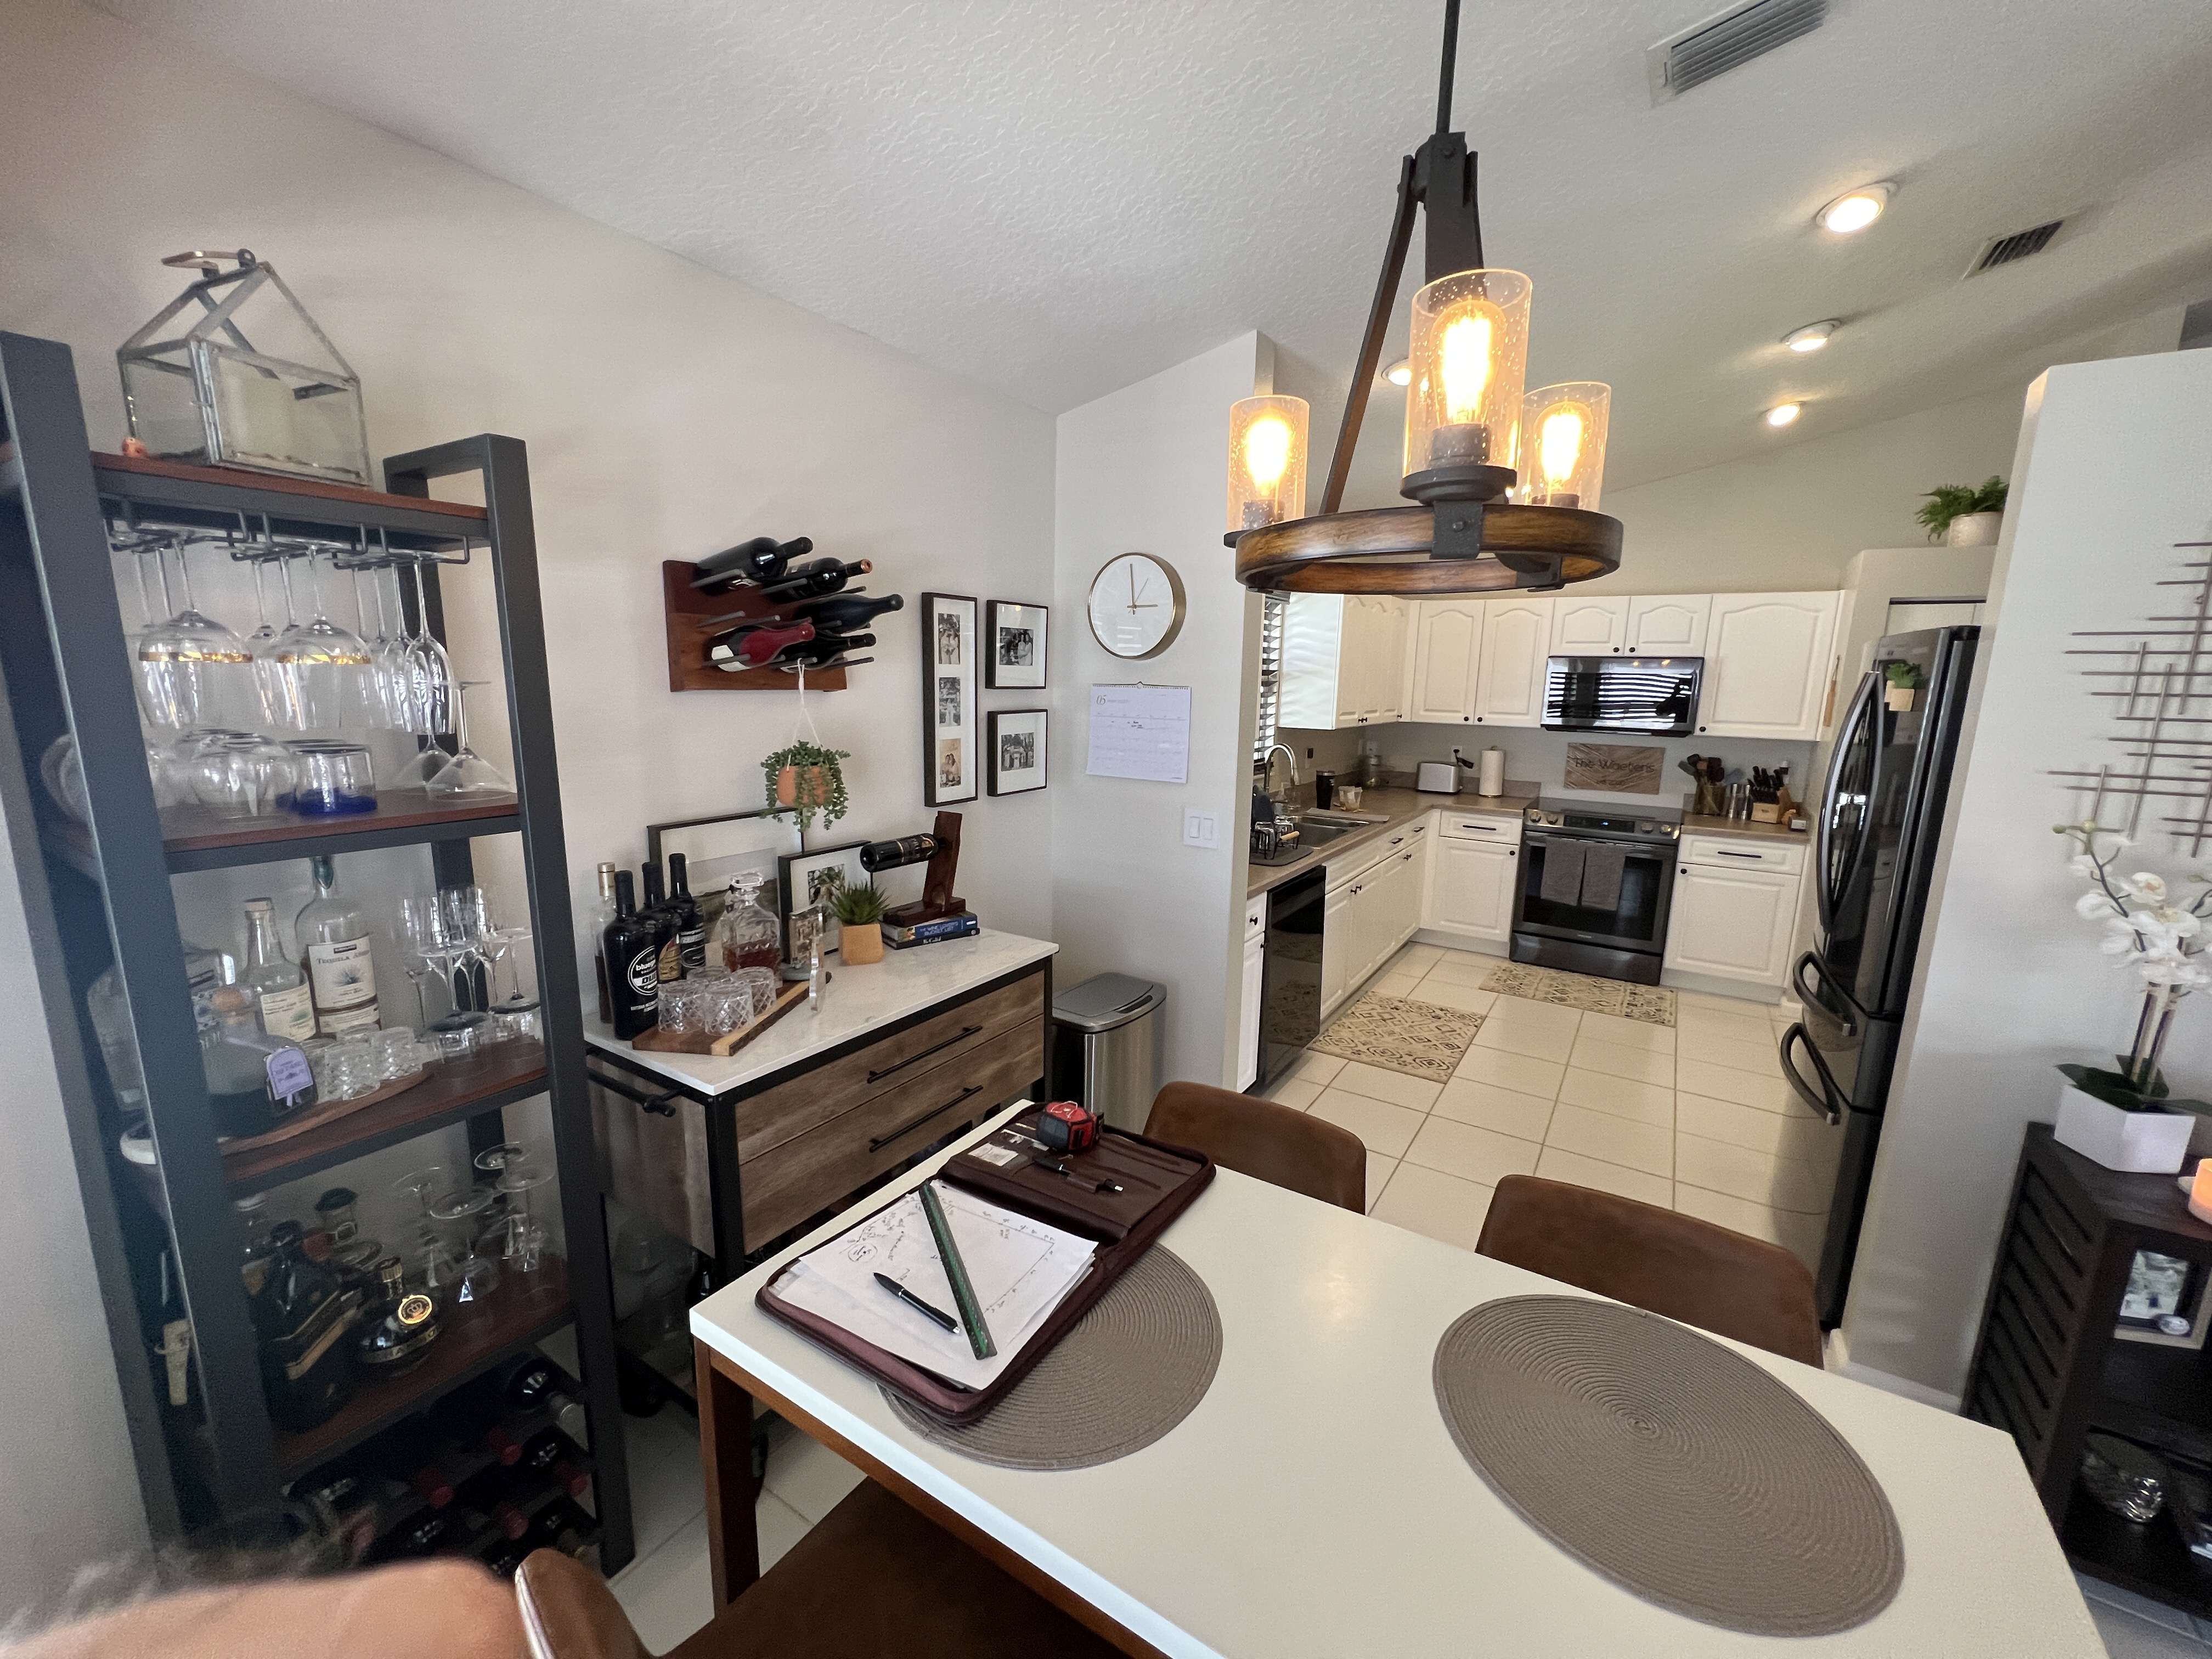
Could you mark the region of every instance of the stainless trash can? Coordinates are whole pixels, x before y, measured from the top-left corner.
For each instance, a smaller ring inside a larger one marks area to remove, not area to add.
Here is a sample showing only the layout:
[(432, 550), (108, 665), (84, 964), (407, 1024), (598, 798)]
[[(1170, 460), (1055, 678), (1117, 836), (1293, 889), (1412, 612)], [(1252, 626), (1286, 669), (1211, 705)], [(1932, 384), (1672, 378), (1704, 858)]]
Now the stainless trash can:
[(1165, 1001), (1165, 985), (1121, 974), (1103, 974), (1057, 994), (1054, 1002), (1053, 1098), (1074, 1100), (1115, 1127), (1140, 1132), (1159, 1085), (1159, 1036), (1156, 1013)]

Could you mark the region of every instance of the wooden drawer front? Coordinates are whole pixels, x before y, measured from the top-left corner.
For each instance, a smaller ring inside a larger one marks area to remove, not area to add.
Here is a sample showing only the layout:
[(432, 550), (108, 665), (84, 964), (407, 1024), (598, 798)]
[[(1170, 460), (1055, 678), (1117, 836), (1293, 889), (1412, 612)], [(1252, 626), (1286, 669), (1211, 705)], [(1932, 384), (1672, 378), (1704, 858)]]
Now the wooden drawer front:
[(1723, 868), (1760, 868), (1795, 873), (1802, 869), (1804, 852), (1802, 844), (1745, 838), (1692, 836), (1683, 838), (1681, 856), (1686, 862)]
[(736, 1104), (739, 1159), (753, 1160), (841, 1115), (873, 1097), (903, 1085), (917, 1074), (975, 1051), (995, 1036), (1026, 1022), (1036, 1027), (1042, 1041), (1044, 976), (1041, 969), (1013, 983), (972, 999)]
[(887, 1173), (943, 1136), (1007, 1102), (1043, 1072), (1042, 1029), (1033, 1019), (963, 1050), (958, 1057), (884, 1090), (838, 1117), (741, 1164), (742, 1206), (746, 1249), (755, 1249)]
[[(704, 1106), (678, 1093), (666, 1103), (673, 1115), (649, 1111), (637, 1103), (593, 1083), (589, 1091), (592, 1108), (595, 1153), (601, 1190), (709, 1257), (716, 1254)], [(623, 1081), (642, 1092), (659, 1094), (668, 1086), (648, 1079), (625, 1077)]]

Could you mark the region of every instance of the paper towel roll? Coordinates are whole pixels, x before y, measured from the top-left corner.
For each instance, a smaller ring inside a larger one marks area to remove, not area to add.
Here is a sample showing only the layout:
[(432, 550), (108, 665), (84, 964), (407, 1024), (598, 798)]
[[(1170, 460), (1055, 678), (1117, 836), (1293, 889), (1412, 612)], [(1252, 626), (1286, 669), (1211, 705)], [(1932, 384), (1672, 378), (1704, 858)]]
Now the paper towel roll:
[(1504, 793), (1505, 754), (1502, 749), (1492, 747), (1480, 750), (1479, 769), (1479, 793), (1484, 796), (1492, 798)]

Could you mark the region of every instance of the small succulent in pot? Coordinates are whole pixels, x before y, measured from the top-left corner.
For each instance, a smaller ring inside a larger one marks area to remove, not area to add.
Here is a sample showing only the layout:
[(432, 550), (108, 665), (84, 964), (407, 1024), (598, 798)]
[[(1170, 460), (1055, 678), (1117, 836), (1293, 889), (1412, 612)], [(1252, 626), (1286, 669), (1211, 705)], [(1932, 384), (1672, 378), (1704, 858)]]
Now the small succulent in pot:
[(792, 810), (803, 833), (818, 815), (824, 825), (835, 823), (848, 811), (849, 802), (841, 763), (850, 752), (831, 750), (810, 741), (799, 740), (766, 757), (762, 763), (766, 796), (777, 805)]
[(830, 909), (841, 925), (841, 952), (848, 964), (864, 964), (881, 961), (884, 949), (880, 926), (889, 907), (880, 890), (872, 882), (856, 885), (844, 884), (838, 886), (830, 902)]

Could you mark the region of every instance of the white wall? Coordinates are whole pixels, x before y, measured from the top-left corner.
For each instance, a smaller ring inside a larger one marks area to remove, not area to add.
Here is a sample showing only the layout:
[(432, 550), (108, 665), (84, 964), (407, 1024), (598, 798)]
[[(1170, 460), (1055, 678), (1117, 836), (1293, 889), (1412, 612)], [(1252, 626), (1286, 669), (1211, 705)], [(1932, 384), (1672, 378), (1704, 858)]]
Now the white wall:
[[(758, 758), (792, 733), (791, 694), (668, 692), (658, 567), (762, 532), (812, 535), (823, 552), (877, 562), (872, 591), (909, 597), (850, 691), (812, 700), (824, 740), (848, 750), (853, 811), (817, 845), (924, 829), (915, 597), (926, 589), (1042, 602), (1054, 592), (1052, 418), (372, 128), (64, 0), (15, 0), (0, 9), (0, 327), (63, 339), (74, 349), (94, 444), (113, 447), (124, 429), (112, 350), (180, 286), (157, 259), (182, 247), (248, 246), (275, 263), (364, 379), (373, 452), (386, 454), (490, 429), (529, 444), (573, 890), (580, 904), (597, 860), (638, 861), (646, 823), (759, 804)], [(93, 1504), (128, 1450), (33, 1385), (33, 1363), (95, 1352), (84, 1388), (98, 1396), (108, 1349), (88, 1297), (39, 1322), (40, 1352), (0, 1372), (0, 1485), (19, 1519), (47, 1526), (53, 1557), (100, 1546), (34, 1501), (66, 1468)], [(967, 806), (961, 889), (989, 927), (1050, 934), (1053, 798), (1082, 754), (1064, 735), (1050, 792)], [(73, 1188), (15, 1169), (27, 1202), (9, 1222), (33, 1239), (82, 1231)], [(10, 1305), (46, 1308), (47, 1259), (26, 1243), (4, 1255)], [(27, 994), (0, 1000), (0, 1048), (36, 1060), (45, 1034)], [(482, 604), (462, 604), (453, 632), (464, 672), (492, 666)], [(1055, 685), (1071, 679), (1081, 609), (1060, 611), (1051, 668)], [(495, 702), (482, 711), (480, 747), (497, 760), (507, 750)], [(1017, 708), (1036, 694), (996, 693), (986, 703)], [(1218, 439), (1209, 437), (1205, 464), (1218, 490)]]
[[(1258, 600), (1235, 581), (1231, 554), (1221, 543), (1228, 407), (1261, 386), (1270, 368), (1266, 341), (1249, 334), (1059, 417), (1056, 468), (1057, 637), (1053, 702), (1060, 765), (1053, 788), (1053, 915), (1064, 951), (1054, 969), (1062, 988), (1100, 971), (1121, 971), (1166, 983), (1162, 1080), (1229, 1081), (1244, 881)], [(1192, 689), (1189, 781), (1182, 786), (1086, 775), (1088, 693), (1092, 683), (1141, 681)], [(1085, 617), (1091, 578), (1109, 557), (1133, 550), (1158, 556), (1180, 573), (1188, 611), (1177, 640), (1159, 656), (1136, 663), (1114, 658), (1096, 643)], [(1220, 845), (1202, 850), (1181, 843), (1187, 808), (1218, 815)]]
[[(1992, 588), (1999, 623), (1986, 637), (1967, 760), (1954, 775), (1940, 876), (1920, 963), (1844, 1324), (1853, 1361), (1953, 1394), (1961, 1388), (2025, 1123), (2053, 1119), (2061, 1061), (2096, 1061), (2128, 1041), (2139, 987), (2096, 951), (2097, 929), (2070, 909), (2082, 889), (2051, 827), (2087, 806), (2046, 773), (2112, 758), (2113, 724), (2065, 654), (2075, 629), (2141, 630), (2144, 618), (2171, 608), (2172, 591), (2154, 586), (2190, 556), (2172, 544), (2212, 538), (2212, 353), (2185, 352), (2053, 368), (2032, 389)], [(2212, 1012), (2185, 1004), (2165, 1060), (2175, 1092), (2201, 1097), (2212, 1089)], [(2193, 866), (2153, 830), (2125, 866), (2177, 874)]]

